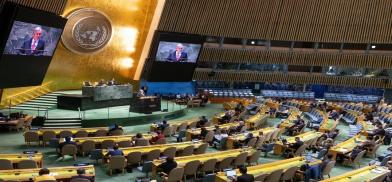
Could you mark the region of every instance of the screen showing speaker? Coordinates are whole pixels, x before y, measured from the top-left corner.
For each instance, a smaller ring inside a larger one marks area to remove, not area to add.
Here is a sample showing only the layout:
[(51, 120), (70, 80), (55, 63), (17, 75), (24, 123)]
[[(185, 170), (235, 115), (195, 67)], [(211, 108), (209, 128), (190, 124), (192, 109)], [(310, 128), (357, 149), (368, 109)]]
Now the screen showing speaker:
[(6, 43), (6, 46), (3, 54), (17, 55), (38, 56), (52, 56), (62, 33), (62, 29), (45, 26), (36, 24), (28, 23), (20, 21), (14, 21), (10, 34)]
[(41, 85), (44, 78), (57, 46), (67, 19), (55, 14), (23, 6), (7, 1), (4, 5), (0, 15), (0, 89), (5, 88), (32, 86)]
[(198, 35), (186, 34), (171, 32), (162, 32), (156, 31), (154, 38), (154, 43), (151, 49), (150, 56), (148, 60), (149, 64), (148, 63), (145, 70), (146, 72), (146, 80), (152, 82), (188, 82), (192, 80), (193, 74), (196, 67), (199, 56), (200, 55), (205, 38), (206, 37)]
[(180, 62), (189, 63), (196, 63), (201, 47), (201, 44), (195, 44), (178, 42), (174, 42), (160, 41), (159, 43), (158, 50), (156, 56), (156, 61)]

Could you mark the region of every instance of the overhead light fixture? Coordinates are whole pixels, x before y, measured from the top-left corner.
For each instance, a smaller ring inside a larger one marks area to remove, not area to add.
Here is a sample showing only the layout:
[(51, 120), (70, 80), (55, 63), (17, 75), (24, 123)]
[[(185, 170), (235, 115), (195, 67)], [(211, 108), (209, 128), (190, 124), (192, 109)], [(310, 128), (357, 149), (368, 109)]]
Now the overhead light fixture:
[(255, 43), (255, 41), (251, 41), (251, 44), (254, 45)]
[(377, 47), (374, 45), (372, 45), (371, 48), (374, 49)]

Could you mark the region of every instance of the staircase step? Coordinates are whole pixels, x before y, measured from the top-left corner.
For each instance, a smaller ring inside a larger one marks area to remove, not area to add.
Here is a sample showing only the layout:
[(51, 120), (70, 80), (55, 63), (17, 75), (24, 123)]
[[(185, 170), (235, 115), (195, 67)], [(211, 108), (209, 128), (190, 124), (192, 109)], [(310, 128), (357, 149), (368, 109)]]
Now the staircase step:
[(45, 123), (75, 123), (79, 124), (82, 122), (80, 120), (76, 120), (72, 121), (72, 120), (58, 121), (47, 121), (46, 119)]
[[(13, 106), (15, 107), (11, 107), (11, 109), (24, 110), (36, 110), (34, 111), (38, 110), (38, 108), (34, 107), (29, 107), (17, 106)], [(42, 110), (43, 112), (43, 110), (41, 107), (40, 110)]]
[(54, 127), (56, 126), (50, 127), (46, 127), (44, 126), (41, 128), (46, 129), (59, 129), (64, 128), (64, 129), (79, 128), (83, 128), (80, 126), (68, 126)]
[(79, 118), (48, 118), (45, 120), (82, 120)]
[(34, 107), (39, 106), (43, 107), (50, 106), (55, 106), (53, 104), (43, 103), (37, 103), (31, 102), (27, 102), (20, 105), (25, 106), (33, 106)]
[(57, 101), (47, 100), (35, 99), (33, 100), (32, 100), (26, 103), (32, 102), (35, 103), (45, 103), (54, 105), (57, 104)]
[(81, 123), (46, 123), (45, 121), (44, 126), (81, 126)]

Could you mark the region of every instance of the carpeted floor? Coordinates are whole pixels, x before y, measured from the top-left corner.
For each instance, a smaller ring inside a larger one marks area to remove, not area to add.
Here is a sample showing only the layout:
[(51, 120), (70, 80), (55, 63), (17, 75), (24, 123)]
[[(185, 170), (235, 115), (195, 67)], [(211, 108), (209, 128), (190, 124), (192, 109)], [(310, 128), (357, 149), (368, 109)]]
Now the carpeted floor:
[[(13, 132), (1, 131), (0, 136), (3, 142), (0, 142), (0, 153), (20, 153), (23, 151), (28, 149), (24, 144), (23, 132)], [(105, 166), (101, 164), (95, 165), (96, 175), (96, 181), (108, 181), (112, 182), (117, 181), (119, 182), (124, 181), (134, 181), (138, 177), (145, 175), (137, 170), (133, 170), (133, 173), (125, 173), (125, 175), (119, 174), (115, 174), (112, 176), (108, 176)], [(75, 163), (71, 157), (67, 157), (63, 162), (58, 159), (54, 149), (50, 148), (32, 147), (32, 149), (37, 150), (44, 153), (44, 167), (65, 166), (73, 165)], [(195, 117), (205, 115), (209, 117), (213, 116), (216, 113), (223, 111), (221, 105), (215, 104), (211, 104), (206, 107), (189, 109), (189, 110), (185, 116), (175, 119), (178, 120)], [(150, 124), (146, 124), (142, 125), (138, 125), (129, 127), (125, 127), (126, 133), (147, 132), (149, 129)], [(334, 176), (353, 170), (353, 168), (343, 166), (339, 164), (332, 170), (332, 176)], [(347, 130), (348, 126), (340, 123), (338, 127), (342, 134), (337, 138), (338, 142), (347, 139)], [(282, 157), (269, 154), (268, 158), (261, 157), (260, 160), (261, 164), (278, 160), (282, 160)], [(91, 160), (87, 157), (82, 157), (78, 156), (76, 163), (95, 163), (95, 161)], [(267, 126), (276, 126), (280, 121), (279, 119), (268, 119)], [(372, 159), (368, 158), (364, 158), (361, 166), (365, 166)], [(378, 152), (380, 155), (385, 150), (387, 146), (382, 146)], [(208, 149), (208, 152), (212, 152), (216, 150), (213, 149)], [(175, 141), (172, 137), (171, 141)]]

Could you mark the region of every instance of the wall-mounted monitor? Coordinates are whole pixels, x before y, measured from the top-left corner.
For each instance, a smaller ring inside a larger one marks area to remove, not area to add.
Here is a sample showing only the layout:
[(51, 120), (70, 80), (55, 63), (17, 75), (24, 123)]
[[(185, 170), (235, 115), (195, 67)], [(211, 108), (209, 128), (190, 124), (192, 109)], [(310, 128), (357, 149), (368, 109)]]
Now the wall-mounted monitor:
[(195, 69), (197, 65), (197, 61), (199, 57), (205, 37), (198, 35), (183, 34), (179, 33), (171, 32), (156, 32), (154, 39), (154, 43), (150, 50), (151, 52), (149, 60), (154, 61), (148, 66), (146, 71), (148, 72), (146, 80), (153, 82), (188, 82), (192, 80), (193, 74)]
[(18, 5), (8, 1), (4, 5), (0, 14), (0, 88), (6, 88), (32, 86), (36, 86), (41, 84), (43, 80), (57, 46), (67, 20), (60, 16), (52, 13)]
[(55, 50), (60, 37), (61, 37), (62, 29), (45, 26), (37, 24), (28, 23), (20, 21), (14, 21), (10, 34), (6, 43), (6, 46), (3, 54), (15, 55), (38, 56), (47, 56), (51, 57)]

